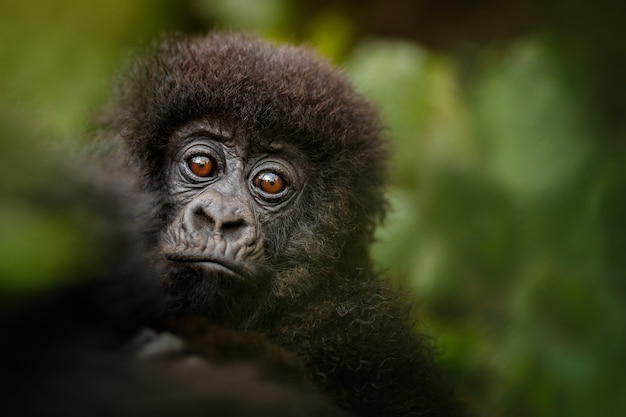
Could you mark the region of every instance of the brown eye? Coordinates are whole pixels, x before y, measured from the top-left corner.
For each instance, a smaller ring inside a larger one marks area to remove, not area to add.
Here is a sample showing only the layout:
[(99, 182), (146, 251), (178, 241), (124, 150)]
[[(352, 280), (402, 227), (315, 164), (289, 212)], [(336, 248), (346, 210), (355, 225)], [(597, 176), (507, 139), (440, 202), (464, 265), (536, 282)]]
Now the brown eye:
[(209, 177), (214, 175), (214, 162), (210, 157), (202, 155), (197, 155), (192, 157), (187, 160), (187, 165), (193, 174), (199, 177)]
[(260, 173), (254, 178), (253, 182), (254, 186), (258, 188), (266, 193), (271, 194), (275, 194), (279, 193), (284, 190), (286, 185), (284, 179), (275, 173), (266, 171)]

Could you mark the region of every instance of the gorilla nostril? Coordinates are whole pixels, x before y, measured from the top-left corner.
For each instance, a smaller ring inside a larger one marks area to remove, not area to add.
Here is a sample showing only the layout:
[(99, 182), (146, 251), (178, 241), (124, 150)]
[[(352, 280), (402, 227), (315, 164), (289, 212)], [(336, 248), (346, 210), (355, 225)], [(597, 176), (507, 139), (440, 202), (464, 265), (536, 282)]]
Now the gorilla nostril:
[(193, 218), (196, 219), (197, 225), (198, 227), (202, 227), (211, 226), (211, 228), (215, 228), (216, 221), (213, 215), (202, 207), (198, 207), (193, 210)]
[(238, 240), (245, 234), (246, 226), (246, 222), (241, 218), (235, 219), (225, 220), (221, 223), (216, 224), (215, 233), (218, 233), (227, 238)]
[(222, 223), (222, 229), (227, 230), (233, 230), (244, 227), (245, 223), (243, 219), (234, 219), (236, 220), (226, 221)]

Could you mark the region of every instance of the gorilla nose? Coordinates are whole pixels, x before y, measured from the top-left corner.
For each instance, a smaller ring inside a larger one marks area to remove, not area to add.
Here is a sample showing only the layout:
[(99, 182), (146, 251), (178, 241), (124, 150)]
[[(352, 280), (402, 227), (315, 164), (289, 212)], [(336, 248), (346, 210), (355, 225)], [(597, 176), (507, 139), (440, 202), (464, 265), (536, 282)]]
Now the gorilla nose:
[(251, 211), (245, 203), (238, 198), (230, 196), (226, 196), (219, 193), (201, 196), (189, 204), (186, 215), (186, 223), (189, 230), (195, 233), (206, 234), (210, 234), (216, 237), (220, 237), (230, 241), (238, 241), (254, 236), (253, 217)]
[(219, 210), (208, 210), (203, 207), (197, 207), (194, 212), (194, 216), (197, 226), (212, 230), (214, 234), (221, 235), (236, 231), (237, 229), (244, 228), (246, 224), (243, 218), (239, 217), (234, 211), (226, 212)]

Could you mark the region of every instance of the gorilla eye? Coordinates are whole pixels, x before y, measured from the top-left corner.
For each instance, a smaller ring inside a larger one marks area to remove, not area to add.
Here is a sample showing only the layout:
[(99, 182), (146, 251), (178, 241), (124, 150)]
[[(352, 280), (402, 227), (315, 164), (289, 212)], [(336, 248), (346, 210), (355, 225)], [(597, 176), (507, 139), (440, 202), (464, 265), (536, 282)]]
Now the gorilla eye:
[(211, 177), (215, 175), (214, 170), (215, 172), (214, 166), (215, 167), (214, 161), (209, 157), (204, 155), (196, 155), (188, 158), (186, 162), (188, 167), (192, 173), (199, 177)]
[(277, 194), (283, 191), (286, 186), (285, 181), (282, 177), (277, 174), (273, 172), (268, 171), (264, 171), (255, 176), (253, 182), (254, 186), (266, 193), (271, 194)]

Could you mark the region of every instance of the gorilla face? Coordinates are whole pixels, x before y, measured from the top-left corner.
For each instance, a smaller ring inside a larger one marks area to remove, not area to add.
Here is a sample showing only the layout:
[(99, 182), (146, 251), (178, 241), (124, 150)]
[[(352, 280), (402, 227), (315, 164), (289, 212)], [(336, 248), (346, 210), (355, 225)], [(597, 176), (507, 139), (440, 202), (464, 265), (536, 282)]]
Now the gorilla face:
[(306, 183), (304, 177), (306, 171), (304, 157), (289, 145), (272, 140), (252, 140), (243, 132), (225, 128), (214, 122), (199, 121), (190, 123), (175, 132), (168, 141), (167, 162), (167, 190), (171, 213), (169, 222), (161, 236), (160, 249), (169, 267), (166, 282), (172, 293), (178, 296), (180, 309), (217, 318), (224, 316), (226, 310), (249, 311), (241, 302), (256, 304), (270, 296), (277, 274), (289, 263), (277, 248), (285, 245), (289, 228), (283, 222), (300, 209), (301, 196)]
[(164, 255), (171, 261), (196, 264), (208, 272), (215, 272), (233, 279), (249, 279), (259, 273), (260, 264), (264, 259), (263, 227), (271, 217), (275, 217), (297, 204), (297, 198), (302, 188), (302, 182), (294, 166), (280, 148), (259, 149), (253, 153), (236, 144), (232, 133), (212, 128), (201, 123), (195, 123), (191, 131), (185, 130), (177, 133), (171, 142), (173, 148), (169, 158), (168, 189), (177, 214), (167, 230), (163, 248)]

